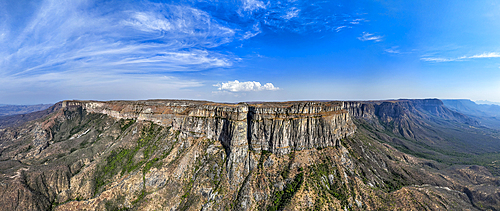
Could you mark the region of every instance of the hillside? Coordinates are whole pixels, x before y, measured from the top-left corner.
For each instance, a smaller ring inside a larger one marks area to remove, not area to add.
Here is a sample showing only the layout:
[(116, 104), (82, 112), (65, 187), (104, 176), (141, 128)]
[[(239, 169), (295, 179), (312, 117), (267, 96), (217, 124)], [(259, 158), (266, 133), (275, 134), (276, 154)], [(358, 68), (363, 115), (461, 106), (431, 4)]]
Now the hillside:
[(500, 139), (497, 131), (484, 128), (474, 119), (445, 107), (441, 101), (435, 99), (357, 102), (317, 102), (311, 101), (297, 102), (224, 104), (201, 101), (169, 100), (125, 101), (63, 101), (42, 112), (27, 115), (13, 124), (5, 124), (0, 133), (0, 206), (8, 210), (212, 210), (362, 210), (500, 210), (500, 194), (497, 162), (500, 154)]
[(0, 104), (0, 116), (4, 116), (20, 114), (25, 114), (34, 112), (47, 109), (48, 107), (52, 106), (51, 104), (47, 104), (29, 105), (12, 105)]
[(500, 130), (500, 106), (493, 104), (477, 104), (471, 100), (463, 99), (456, 99), (454, 100), (442, 100), (445, 106), (453, 110), (467, 115), (479, 121), (481, 125), (491, 128), (495, 129)]

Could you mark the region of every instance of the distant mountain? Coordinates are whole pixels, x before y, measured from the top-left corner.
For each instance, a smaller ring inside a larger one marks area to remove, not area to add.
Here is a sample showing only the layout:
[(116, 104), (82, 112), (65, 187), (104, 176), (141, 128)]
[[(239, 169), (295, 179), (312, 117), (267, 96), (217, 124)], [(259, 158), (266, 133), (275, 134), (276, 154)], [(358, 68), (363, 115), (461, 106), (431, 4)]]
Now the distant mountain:
[(479, 121), (481, 125), (496, 129), (500, 129), (500, 106), (493, 104), (478, 104), (468, 99), (448, 99), (446, 100), (442, 100), (445, 106), (453, 110), (470, 116)]
[(494, 102), (483, 100), (479, 100), (474, 102), (477, 104), (481, 104), (494, 105), (500, 105), (500, 102)]
[[(0, 116), (0, 131), (2, 128), (11, 127), (15, 127), (23, 124), (30, 121), (41, 118), (61, 108), (61, 104), (60, 102), (53, 105), (46, 109), (35, 111), (28, 113), (9, 115)], [(1, 111), (2, 107), (0, 107)]]
[(14, 105), (0, 104), (0, 116), (6, 116), (20, 114), (25, 114), (29, 113), (43, 110), (48, 108), (53, 105), (51, 104), (47, 104), (27, 105)]

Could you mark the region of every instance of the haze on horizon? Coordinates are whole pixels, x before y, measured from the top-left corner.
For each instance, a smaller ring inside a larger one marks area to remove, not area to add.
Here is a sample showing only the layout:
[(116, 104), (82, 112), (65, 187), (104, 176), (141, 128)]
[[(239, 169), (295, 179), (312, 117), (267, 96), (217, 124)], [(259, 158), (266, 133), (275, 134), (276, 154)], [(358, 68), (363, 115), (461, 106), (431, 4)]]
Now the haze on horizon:
[(491, 0), (481, 1), (380, 1), (280, 1), (246, 0), (223, 3), (216, 1), (103, 1), (81, 0), (70, 1), (50, 0), (35, 1), (23, 0), (0, 1), (0, 104), (27, 104), (52, 103), (63, 100), (80, 99), (104, 100), (121, 99), (194, 99), (224, 102), (301, 100), (353, 100), (415, 98), (467, 99), (500, 102), (500, 2)]

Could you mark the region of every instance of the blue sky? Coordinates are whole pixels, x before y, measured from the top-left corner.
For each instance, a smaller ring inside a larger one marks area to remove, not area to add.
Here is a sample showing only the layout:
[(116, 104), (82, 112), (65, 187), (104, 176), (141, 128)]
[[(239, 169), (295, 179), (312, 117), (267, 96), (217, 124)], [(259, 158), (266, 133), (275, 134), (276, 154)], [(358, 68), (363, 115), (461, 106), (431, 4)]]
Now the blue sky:
[(225, 102), (305, 100), (355, 100), (411, 98), (462, 98), (500, 102), (500, 2), (496, 1), (305, 1), (274, 1), (254, 0), (232, 1), (139, 1), (43, 0), (39, 1), (8, 0), (0, 2), (0, 104), (22, 104), (53, 103), (61, 100), (74, 99), (110, 100), (115, 99), (195, 99)]

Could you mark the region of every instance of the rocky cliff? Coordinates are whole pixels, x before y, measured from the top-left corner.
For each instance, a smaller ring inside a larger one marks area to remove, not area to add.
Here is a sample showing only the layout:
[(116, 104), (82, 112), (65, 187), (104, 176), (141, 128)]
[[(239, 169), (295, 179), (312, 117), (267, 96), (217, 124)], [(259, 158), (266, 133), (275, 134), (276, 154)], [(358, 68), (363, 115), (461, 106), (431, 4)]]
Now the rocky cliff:
[(63, 101), (63, 108), (70, 107), (81, 107), (88, 112), (105, 114), (118, 119), (136, 119), (140, 121), (150, 121), (160, 125), (184, 132), (192, 132), (202, 134), (211, 139), (220, 140), (230, 151), (236, 147), (243, 147), (247, 149), (259, 151), (264, 150), (279, 154), (287, 154), (293, 150), (298, 150), (322, 147), (335, 146), (337, 141), (354, 133), (356, 128), (351, 120), (349, 112), (345, 107), (348, 103), (340, 102), (297, 102), (250, 104), (243, 103), (237, 104), (220, 104), (208, 102), (192, 101), (147, 101), (125, 102), (121, 101), (103, 102)]
[(122, 101), (106, 102), (64, 101), (62, 105), (63, 109), (76, 109), (81, 108), (87, 112), (104, 114), (119, 119), (135, 119), (141, 121), (150, 121), (165, 127), (170, 127), (174, 130), (186, 133), (194, 133), (207, 138), (220, 141), (228, 156), (228, 172), (230, 176), (230, 183), (239, 184), (253, 167), (249, 155), (250, 149), (259, 152), (263, 150), (277, 154), (287, 154), (294, 150), (300, 150), (338, 145), (337, 141), (354, 133), (356, 128), (342, 102), (331, 102), (327, 103), (315, 102), (269, 103), (249, 105), (245, 103), (237, 104), (220, 104), (208, 102), (190, 101), (165, 101), (157, 100), (153, 101), (124, 102)]
[(83, 210), (115, 210), (122, 209), (145, 210), (294, 210), (314, 209), (318, 210), (341, 209), (363, 210), (384, 209), (475, 209), (499, 207), (497, 179), (483, 167), (457, 167), (449, 170), (445, 164), (412, 156), (399, 151), (388, 144), (398, 147), (398, 143), (420, 143), (424, 140), (440, 141), (428, 135), (428, 127), (436, 120), (472, 127), (476, 123), (461, 114), (446, 109), (437, 99), (362, 102), (315, 102), (311, 101), (297, 102), (224, 104), (201, 101), (171, 100), (123, 101), (64, 101), (45, 114), (18, 127), (0, 129), (0, 182), (1, 207), (13, 210)]

